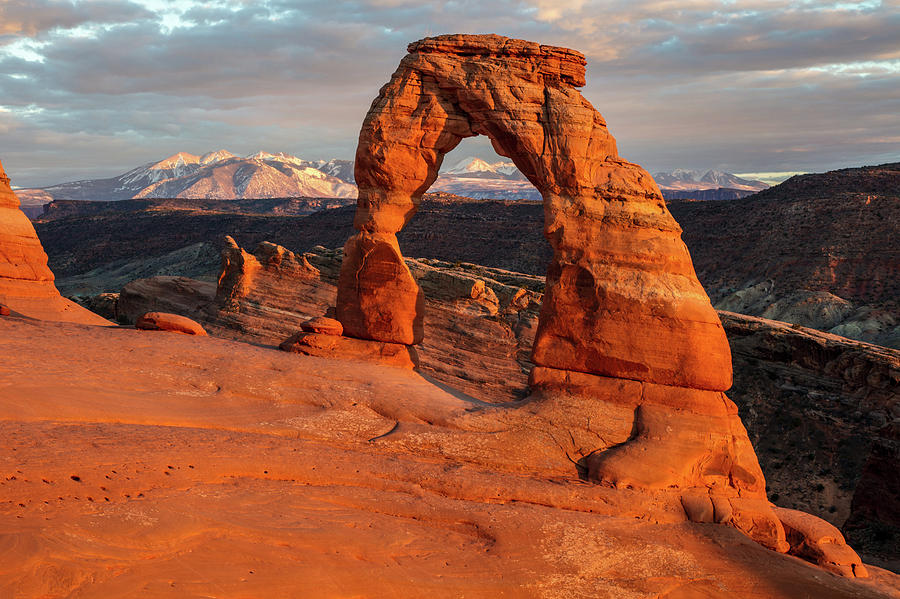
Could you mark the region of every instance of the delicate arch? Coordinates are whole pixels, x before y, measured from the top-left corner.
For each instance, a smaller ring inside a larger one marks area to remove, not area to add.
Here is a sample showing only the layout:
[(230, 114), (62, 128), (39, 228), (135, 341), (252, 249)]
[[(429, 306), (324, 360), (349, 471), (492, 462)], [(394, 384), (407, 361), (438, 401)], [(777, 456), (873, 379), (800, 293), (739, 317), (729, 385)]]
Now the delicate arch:
[(422, 341), (423, 295), (403, 261), (396, 235), (415, 213), (422, 195), (436, 179), (443, 157), (465, 137), (486, 134), (499, 154), (510, 158), (543, 195), (545, 210), (544, 232), (554, 251), (532, 359), (539, 366), (711, 390), (726, 390), (731, 384), (730, 352), (720, 323), (697, 279), (679, 227), (669, 213), (654, 181), (643, 169), (618, 157), (615, 141), (602, 117), (576, 89), (584, 84), (585, 59), (579, 52), (491, 35), (455, 35), (424, 39), (409, 46), (409, 52), (373, 103), (361, 128), (355, 164), (359, 196), (354, 225), (358, 232), (346, 242), (335, 311), (348, 336), (410, 345)]

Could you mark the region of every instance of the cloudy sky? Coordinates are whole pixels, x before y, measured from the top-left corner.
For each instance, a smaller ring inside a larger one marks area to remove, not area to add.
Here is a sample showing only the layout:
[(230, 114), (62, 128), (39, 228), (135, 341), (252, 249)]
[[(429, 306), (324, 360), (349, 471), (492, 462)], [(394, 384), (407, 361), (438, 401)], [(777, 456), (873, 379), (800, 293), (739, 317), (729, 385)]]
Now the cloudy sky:
[[(187, 0), (0, 0), (0, 158), (17, 186), (38, 186), (81, 178), (116, 175), (132, 167), (182, 151), (198, 153), (223, 148), (239, 154), (285, 151), (306, 158), (352, 158), (364, 112), (413, 40), (443, 33), (494, 33), (578, 49), (588, 56), (586, 96), (606, 118), (624, 156), (653, 171), (677, 168), (714, 168), (741, 173), (815, 171), (900, 160), (900, 0), (837, 2), (750, 0), (317, 0), (313, 1)], [(487, 143), (466, 139), (456, 154), (492, 157)]]

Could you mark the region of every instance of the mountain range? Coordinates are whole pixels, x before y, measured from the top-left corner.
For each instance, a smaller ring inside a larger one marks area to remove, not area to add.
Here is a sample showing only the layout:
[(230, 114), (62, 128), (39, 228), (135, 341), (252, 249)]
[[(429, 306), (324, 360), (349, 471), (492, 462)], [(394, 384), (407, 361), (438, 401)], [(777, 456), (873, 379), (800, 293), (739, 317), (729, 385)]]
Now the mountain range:
[(668, 172), (658, 172), (653, 174), (654, 179), (661, 190), (681, 190), (686, 191), (716, 189), (730, 189), (753, 192), (760, 191), (769, 187), (769, 185), (761, 181), (742, 178), (730, 173), (713, 170), (704, 171), (698, 170), (676, 169)]
[[(41, 214), (45, 204), (55, 200), (116, 201), (128, 199), (170, 198), (187, 199), (250, 199), (295, 197), (356, 198), (353, 161), (336, 159), (308, 161), (289, 154), (260, 152), (242, 158), (224, 149), (200, 155), (179, 152), (160, 161), (144, 164), (116, 177), (82, 180), (44, 187), (17, 190), (24, 211), (33, 218)], [(477, 199), (540, 200), (540, 194), (511, 161), (501, 161), (490, 163), (478, 157), (467, 157), (443, 168), (430, 191), (457, 194)], [(714, 170), (704, 171), (677, 169), (670, 172), (659, 172), (653, 175), (666, 198), (715, 199), (735, 199), (769, 187), (765, 183)]]
[(40, 188), (15, 190), (25, 208), (39, 206), (54, 200), (74, 200), (113, 201), (144, 198), (229, 199), (285, 197), (324, 197), (355, 198), (357, 191), (352, 178), (352, 162), (339, 160), (306, 161), (288, 154), (260, 152), (244, 157), (237, 156), (226, 150), (220, 150), (199, 156), (184, 152), (179, 152), (160, 161), (145, 164), (116, 177), (76, 181)]

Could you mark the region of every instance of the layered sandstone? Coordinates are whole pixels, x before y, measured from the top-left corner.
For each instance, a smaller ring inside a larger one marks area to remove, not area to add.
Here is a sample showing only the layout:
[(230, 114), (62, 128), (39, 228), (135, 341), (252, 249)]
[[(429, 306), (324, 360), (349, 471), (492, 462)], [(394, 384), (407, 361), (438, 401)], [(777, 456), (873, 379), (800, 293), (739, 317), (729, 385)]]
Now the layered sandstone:
[(453, 35), (416, 41), (370, 108), (362, 127), (354, 171), (360, 191), (355, 222), (358, 233), (347, 242), (337, 301), (337, 316), (350, 336), (399, 343), (420, 342), (422, 317), (420, 293), (402, 261), (395, 236), (414, 214), (423, 194), (435, 180), (444, 155), (466, 137), (487, 135), (499, 154), (509, 157), (544, 196), (545, 234), (554, 251), (534, 358), (542, 366), (723, 392), (730, 386), (730, 356), (722, 328), (695, 274), (677, 226), (652, 179), (643, 169), (620, 158), (603, 118), (575, 88), (584, 85), (584, 58), (579, 52), (496, 36)]
[(61, 297), (53, 282), (55, 277), (47, 265), (47, 259), (34, 228), (28, 218), (19, 208), (19, 200), (11, 189), (9, 180), (0, 164), (0, 303), (20, 315), (39, 319), (76, 322), (87, 324), (110, 324), (106, 320), (68, 300)]
[[(723, 328), (696, 276), (678, 227), (650, 175), (620, 157), (603, 118), (575, 89), (584, 84), (585, 57), (574, 51), (495, 36), (449, 35), (416, 42), (370, 108), (361, 129), (355, 164), (359, 195), (354, 225), (358, 232), (347, 241), (338, 283), (336, 314), (346, 335), (380, 343), (419, 344), (424, 338), (424, 294), (403, 259), (396, 235), (415, 214), (424, 192), (435, 181), (444, 156), (466, 137), (486, 134), (499, 154), (509, 157), (540, 192), (544, 201), (544, 234), (553, 250), (532, 353), (531, 391), (533, 423), (520, 422), (525, 429), (546, 422), (565, 429), (571, 444), (563, 443), (567, 456), (592, 481), (691, 498), (680, 503), (688, 517), (707, 521), (703, 501), (728, 513), (711, 519), (732, 524), (773, 550), (787, 551), (783, 528), (766, 503), (764, 477), (735, 407), (722, 393), (731, 386), (731, 356)], [(484, 295), (472, 287), (472, 297)]]
[[(781, 505), (815, 513), (840, 527), (849, 517), (855, 529), (847, 534), (876, 563), (890, 565), (894, 550), (880, 540), (895, 524), (896, 501), (889, 501), (893, 469), (885, 467), (897, 451), (872, 448), (881, 457), (862, 469), (872, 441), (879, 443), (878, 423), (899, 414), (900, 357), (898, 352), (775, 322), (721, 312), (735, 361), (735, 388), (728, 393), (738, 403), (765, 472), (770, 498)], [(543, 278), (470, 264), (406, 258), (405, 263), (425, 294), (425, 340), (418, 348), (421, 373), (437, 383), (482, 402), (507, 403), (526, 396), (531, 352), (542, 296)], [(218, 311), (204, 308), (214, 302), (216, 287), (207, 284), (202, 298), (193, 294), (196, 287), (169, 276), (135, 282), (122, 291), (129, 305), (153, 306), (166, 311), (180, 310), (201, 321), (215, 335), (275, 346), (293, 332), (312, 328), (304, 319), (326, 312), (333, 301), (342, 252), (321, 248), (302, 256), (320, 272), (316, 278), (282, 276), (278, 287), (295, 295), (296, 307), (288, 314), (280, 302), (267, 303), (265, 295), (249, 290), (255, 300), (230, 312), (229, 329), (218, 326)], [(627, 395), (616, 385), (608, 386), (602, 411), (590, 407), (603, 396), (600, 382), (613, 380), (581, 374), (594, 385), (582, 385), (580, 396), (566, 419), (582, 430), (586, 421), (604, 432), (605, 444), (622, 442), (632, 436), (637, 406), (653, 396), (643, 392), (641, 383), (630, 382)], [(692, 493), (683, 502), (694, 518), (714, 519), (726, 513), (722, 497)], [(710, 401), (705, 418), (717, 417), (724, 430), (708, 438), (712, 447), (741, 432), (727, 410), (729, 401), (722, 396), (720, 402)], [(556, 440), (572, 444), (567, 450), (586, 476), (592, 458), (581, 458), (601, 445), (593, 435), (577, 442), (555, 433)], [(661, 470), (675, 466), (667, 453), (658, 464)], [(578, 390), (571, 373), (566, 391), (575, 397)], [(639, 409), (642, 422), (648, 423), (653, 407)], [(679, 430), (672, 440), (679, 443), (691, 429)], [(651, 472), (637, 467), (628, 476)], [(153, 294), (139, 302), (136, 294)], [(734, 447), (747, 453), (748, 445)], [(274, 277), (265, 284), (277, 285)], [(352, 359), (350, 350), (341, 355)]]

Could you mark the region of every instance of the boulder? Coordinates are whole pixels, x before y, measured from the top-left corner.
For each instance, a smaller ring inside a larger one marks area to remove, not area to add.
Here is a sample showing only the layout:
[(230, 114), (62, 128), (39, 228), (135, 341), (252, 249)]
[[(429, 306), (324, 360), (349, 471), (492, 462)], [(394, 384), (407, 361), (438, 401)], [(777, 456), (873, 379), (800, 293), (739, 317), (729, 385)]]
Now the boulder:
[(847, 545), (843, 536), (837, 528), (825, 521), (810, 514), (796, 510), (774, 507), (775, 512), (785, 529), (787, 540), (791, 547), (791, 553), (818, 564), (825, 569), (841, 576), (864, 578), (869, 576), (857, 553)]
[(327, 317), (316, 317), (304, 322), (301, 326), (301, 330), (305, 332), (329, 335), (341, 336), (343, 332), (343, 328), (339, 320)]
[(301, 332), (290, 337), (280, 344), (280, 350), (311, 356), (345, 360), (356, 360), (405, 369), (415, 369), (418, 365), (418, 357), (414, 348), (404, 344), (382, 342), (338, 336), (331, 334)]
[(207, 334), (203, 327), (195, 321), (185, 317), (170, 313), (156, 312), (148, 312), (141, 316), (136, 322), (135, 327), (141, 330), (154, 330), (172, 332), (190, 335), (206, 336)]

